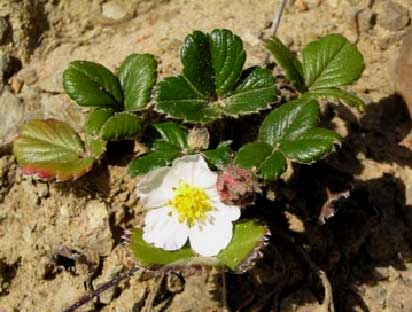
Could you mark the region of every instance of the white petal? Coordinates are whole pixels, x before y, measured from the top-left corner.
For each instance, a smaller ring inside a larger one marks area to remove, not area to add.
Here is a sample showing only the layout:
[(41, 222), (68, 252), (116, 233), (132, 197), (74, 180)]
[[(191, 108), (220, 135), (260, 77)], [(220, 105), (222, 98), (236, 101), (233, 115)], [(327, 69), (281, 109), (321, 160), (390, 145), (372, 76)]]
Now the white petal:
[(200, 155), (189, 155), (174, 160), (172, 165), (172, 169), (176, 175), (190, 185), (205, 188), (210, 188), (216, 186), (217, 177), (217, 173), (211, 171), (203, 157)]
[(154, 244), (155, 247), (167, 250), (177, 250), (183, 247), (187, 240), (189, 231), (186, 223), (179, 223), (177, 213), (169, 213), (173, 211), (168, 206), (167, 207), (149, 210), (146, 216), (145, 225), (143, 229), (143, 238), (146, 242)]
[(193, 226), (190, 230), (189, 235), (189, 239), (191, 246), (194, 251), (198, 253), (202, 256), (208, 257), (215, 256), (223, 249), (228, 245), (232, 238), (232, 222), (228, 221), (216, 220), (214, 223), (206, 222), (203, 224), (198, 223)]
[(173, 187), (177, 187), (179, 179), (174, 174), (170, 167), (162, 167), (149, 172), (149, 173), (144, 176), (138, 184), (136, 189), (137, 195), (140, 199), (140, 201), (144, 207), (149, 209), (156, 208), (160, 207), (166, 204), (173, 196)]
[(220, 200), (217, 189), (215, 188), (211, 188), (206, 190), (207, 195), (208, 195), (212, 205), (215, 209), (209, 214), (213, 217), (212, 218), (220, 220), (221, 219), (232, 221), (239, 219), (241, 214), (240, 207), (235, 205), (227, 205), (220, 201)]
[(216, 209), (210, 212), (211, 217), (217, 220), (219, 220), (234, 221), (239, 219), (241, 214), (241, 211), (239, 206), (229, 205), (227, 205), (219, 201), (217, 202), (212, 202), (212, 206)]

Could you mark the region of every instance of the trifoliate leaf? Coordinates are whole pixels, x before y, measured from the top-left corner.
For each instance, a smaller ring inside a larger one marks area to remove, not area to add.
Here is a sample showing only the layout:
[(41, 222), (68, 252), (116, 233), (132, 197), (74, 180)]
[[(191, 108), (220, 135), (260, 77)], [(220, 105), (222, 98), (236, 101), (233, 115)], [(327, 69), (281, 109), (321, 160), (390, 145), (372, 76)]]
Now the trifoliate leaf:
[(262, 164), (259, 169), (260, 172), (263, 179), (269, 181), (274, 180), (279, 178), (282, 173), (286, 171), (287, 167), (287, 161), (285, 157), (278, 151), (273, 151), (271, 155), (268, 157), (266, 159)]
[(246, 59), (246, 53), (243, 48), (243, 44), (241, 39), (230, 31), (225, 29), (216, 29), (209, 34), (211, 61), (214, 73), (216, 92), (217, 95), (222, 95), (232, 90), (236, 83), (240, 78), (243, 66)]
[(317, 89), (303, 95), (306, 97), (317, 99), (327, 99), (339, 101), (343, 103), (356, 108), (360, 110), (364, 110), (365, 104), (360, 98), (353, 94), (347, 92), (338, 88), (327, 88), (323, 89)]
[(303, 49), (303, 69), (306, 86), (310, 89), (315, 89), (337, 87), (349, 84), (359, 78), (364, 68), (364, 62), (363, 57), (358, 50), (356, 46), (351, 43), (345, 38), (338, 34), (331, 34), (310, 43)]
[(300, 98), (300, 99), (289, 102), (273, 110), (264, 120), (259, 130), (259, 140), (268, 144), (275, 146), (284, 140), (287, 141), (293, 140), (299, 137), (309, 129), (317, 125), (318, 124), (320, 111), (317, 101), (309, 98)]
[(100, 135), (100, 131), (103, 125), (110, 117), (114, 115), (114, 111), (110, 109), (97, 109), (92, 111), (88, 114), (85, 126), (85, 139), (86, 147), (93, 157), (98, 158), (106, 151), (107, 142), (102, 139)]
[(243, 220), (234, 224), (234, 227), (232, 240), (226, 248), (219, 253), (217, 257), (220, 263), (226, 266), (235, 272), (243, 273), (252, 267), (253, 263), (256, 259), (261, 257), (259, 249), (263, 248), (265, 237), (268, 233), (267, 228), (263, 225), (254, 220)]
[(79, 136), (70, 126), (63, 122), (52, 119), (34, 120), (24, 125), (13, 145), (13, 152), (18, 163), (22, 165), (24, 174), (34, 174), (38, 179), (63, 181), (75, 179), (92, 169), (93, 162), (93, 158), (86, 156), (83, 144)]
[(255, 68), (243, 79), (231, 95), (225, 99), (221, 108), (226, 115), (235, 116), (253, 113), (263, 109), (270, 108), (269, 104), (277, 98), (278, 91), (274, 83), (275, 83), (274, 79), (270, 71), (262, 68)]
[(276, 37), (273, 37), (265, 42), (265, 46), (271, 53), (275, 61), (285, 72), (285, 74), (289, 81), (295, 86), (298, 91), (303, 92), (306, 90), (305, 83), (303, 76), (303, 72), (302, 65), (295, 55)]
[(194, 123), (207, 123), (219, 117), (220, 112), (217, 108), (209, 106), (208, 100), (188, 83), (184, 77), (180, 76), (176, 77), (169, 77), (160, 82), (156, 91), (156, 109), (172, 117), (184, 119), (186, 121)]
[(131, 138), (137, 135), (141, 131), (142, 120), (138, 117), (130, 113), (124, 112), (115, 115), (111, 117), (105, 122), (101, 128), (100, 133), (101, 138), (106, 141), (113, 140), (119, 140), (124, 139)]
[(119, 109), (123, 100), (123, 94), (120, 83), (116, 76), (108, 69), (102, 65), (93, 62), (83, 61), (73, 61), (63, 73), (63, 85), (65, 90), (71, 99), (81, 106), (90, 107), (104, 107), (116, 109)]
[(172, 161), (181, 154), (179, 149), (172, 150), (174, 149), (160, 149), (155, 151), (136, 158), (131, 161), (128, 168), (129, 174), (133, 177), (146, 173), (159, 167), (165, 166), (172, 162)]
[(162, 139), (175, 146), (181, 149), (184, 149), (188, 147), (187, 136), (188, 136), (186, 128), (176, 123), (170, 122), (167, 122), (163, 123), (155, 124), (154, 126), (156, 129), (161, 135)]
[(209, 164), (221, 170), (224, 169), (225, 166), (230, 163), (232, 154), (232, 151), (230, 147), (226, 145), (221, 145), (216, 148), (217, 149), (212, 149), (200, 152), (205, 157)]
[(130, 248), (134, 258), (140, 266), (149, 267), (151, 266), (168, 265), (193, 257), (194, 255), (193, 251), (188, 247), (184, 247), (181, 249), (174, 251), (168, 251), (161, 249), (155, 247), (155, 246), (144, 241), (142, 237), (143, 232), (142, 229), (137, 228), (132, 231)]
[(124, 92), (124, 104), (125, 110), (133, 111), (136, 110), (144, 109), (147, 103), (149, 102), (152, 88), (156, 82), (156, 70), (157, 64), (153, 55), (147, 54), (132, 54), (126, 57), (126, 58), (120, 67), (117, 74)]
[(279, 148), (283, 155), (289, 158), (298, 162), (307, 164), (312, 163), (325, 156), (333, 150), (333, 144), (339, 142), (341, 138), (336, 132), (329, 130), (321, 128), (312, 128), (298, 138), (292, 141), (286, 141), (282, 142)]
[(214, 93), (213, 71), (211, 61), (210, 46), (208, 36), (199, 31), (196, 31), (186, 37), (185, 42), (181, 49), (180, 53), (181, 61), (183, 65), (183, 75), (192, 85), (196, 90), (204, 96), (206, 96)]
[(215, 30), (207, 35), (197, 30), (187, 37), (184, 45), (181, 50), (181, 61), (183, 65), (183, 72), (181, 76), (171, 78), (167, 78), (159, 83), (156, 92), (156, 110), (166, 114), (170, 117), (182, 119), (187, 122), (205, 124), (219, 118), (224, 114), (235, 117), (241, 115), (254, 113), (267, 107), (276, 97), (276, 89), (273, 78), (270, 72), (262, 69), (256, 69), (242, 74), (242, 69), (246, 56), (241, 39), (228, 30)]
[(234, 160), (234, 162), (238, 167), (246, 169), (259, 168), (261, 164), (265, 161), (265, 159), (271, 155), (273, 149), (270, 145), (263, 142), (252, 142), (254, 143), (249, 143), (241, 148), (238, 152)]

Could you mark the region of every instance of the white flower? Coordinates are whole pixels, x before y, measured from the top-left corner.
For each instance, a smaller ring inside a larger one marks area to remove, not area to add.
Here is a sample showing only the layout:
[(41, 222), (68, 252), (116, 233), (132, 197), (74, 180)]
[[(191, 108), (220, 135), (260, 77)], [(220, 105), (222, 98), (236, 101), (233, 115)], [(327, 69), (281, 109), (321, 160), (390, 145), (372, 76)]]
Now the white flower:
[(177, 250), (183, 247), (188, 239), (193, 250), (202, 256), (215, 256), (228, 245), (232, 238), (232, 222), (240, 217), (240, 207), (227, 205), (220, 202), (216, 186), (217, 174), (211, 171), (201, 155), (192, 155), (179, 158), (174, 161), (171, 167), (162, 167), (150, 172), (142, 178), (137, 187), (137, 193), (144, 208), (148, 209), (143, 230), (143, 238), (146, 242), (154, 244), (158, 248), (169, 250)]

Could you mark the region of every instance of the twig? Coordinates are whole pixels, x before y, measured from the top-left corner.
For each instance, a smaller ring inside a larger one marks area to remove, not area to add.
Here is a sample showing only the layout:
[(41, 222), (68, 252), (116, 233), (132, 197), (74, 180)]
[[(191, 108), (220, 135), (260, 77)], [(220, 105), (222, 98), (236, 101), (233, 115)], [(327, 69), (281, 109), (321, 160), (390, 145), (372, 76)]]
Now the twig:
[(89, 302), (95, 297), (99, 296), (102, 292), (116, 285), (120, 282), (126, 279), (141, 269), (138, 267), (133, 267), (133, 268), (126, 272), (120, 274), (113, 279), (105, 283), (95, 290), (88, 294), (80, 298), (77, 302), (66, 309), (62, 312), (73, 312), (79, 308), (80, 307)]
[(312, 260), (308, 254), (302, 246), (296, 244), (288, 235), (280, 231), (276, 233), (281, 237), (287, 241), (294, 247), (296, 251), (302, 258), (306, 263), (314, 275), (318, 275), (324, 288), (324, 301), (322, 304), (321, 312), (335, 312), (334, 308), (333, 297), (332, 287), (325, 272), (320, 269)]
[[(274, 12), (274, 16), (272, 22), (271, 32), (271, 36), (275, 36), (277, 33), (280, 23), (283, 12), (287, 2), (287, 0), (279, 0), (281, 1), (278, 7), (276, 8)], [(270, 55), (271, 54), (267, 53), (265, 59), (265, 64), (269, 64), (270, 62)]]
[(331, 284), (325, 272), (320, 270), (318, 274), (324, 288), (324, 302), (322, 303), (321, 312), (334, 312), (333, 293)]
[(272, 23), (271, 32), (272, 30), (272, 36), (276, 35), (276, 34), (278, 30), (283, 12), (287, 2), (287, 0), (281, 0), (281, 2), (279, 6), (277, 8), (274, 13), (274, 17)]

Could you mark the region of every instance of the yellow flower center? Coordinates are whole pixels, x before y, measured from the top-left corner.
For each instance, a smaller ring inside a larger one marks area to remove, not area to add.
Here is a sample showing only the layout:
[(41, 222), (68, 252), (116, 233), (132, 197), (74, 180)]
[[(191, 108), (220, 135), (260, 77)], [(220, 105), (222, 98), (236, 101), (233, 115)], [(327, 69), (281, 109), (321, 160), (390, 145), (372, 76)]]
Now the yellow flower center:
[(206, 193), (202, 188), (196, 187), (191, 186), (184, 182), (180, 182), (179, 186), (175, 189), (174, 193), (174, 197), (167, 203), (172, 207), (179, 213), (179, 222), (182, 223), (186, 221), (189, 227), (193, 225), (195, 221), (201, 221), (206, 219), (206, 215), (212, 208), (209, 197)]

